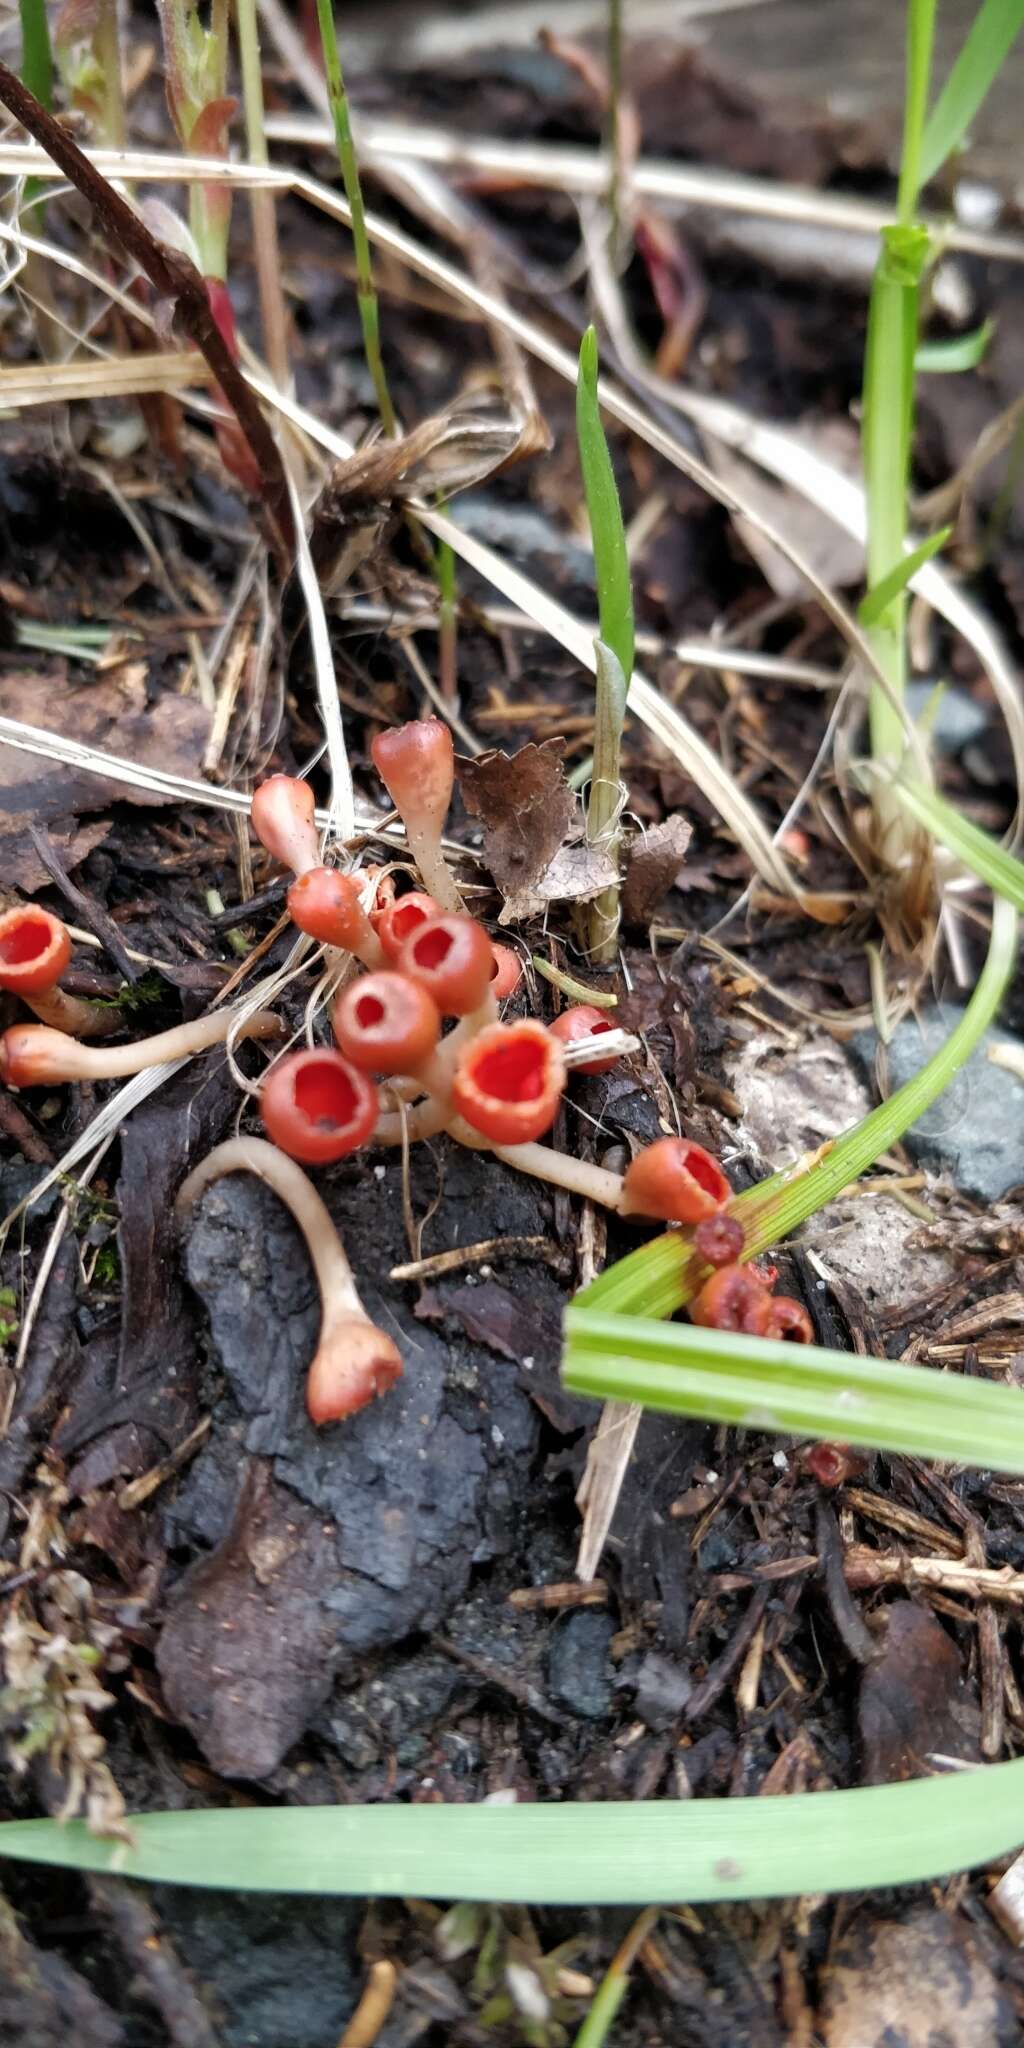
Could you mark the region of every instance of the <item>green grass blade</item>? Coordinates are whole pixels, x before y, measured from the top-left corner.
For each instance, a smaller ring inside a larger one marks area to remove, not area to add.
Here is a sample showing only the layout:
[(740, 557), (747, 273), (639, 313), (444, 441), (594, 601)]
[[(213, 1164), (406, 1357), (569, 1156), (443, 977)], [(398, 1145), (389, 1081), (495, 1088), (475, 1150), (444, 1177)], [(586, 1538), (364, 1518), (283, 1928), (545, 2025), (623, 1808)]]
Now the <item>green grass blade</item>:
[(381, 350), (379, 306), (373, 281), (372, 262), (360, 178), (334, 18), (333, 0), (316, 0), (329, 100), (334, 124), (337, 156), (351, 215), (351, 229), (355, 259), (357, 299), (363, 337), (364, 352), (374, 388), (384, 433), (394, 436), (397, 424)]
[(21, 77), (24, 84), (48, 111), (53, 109), (53, 59), (45, 0), (20, 0), (21, 48)]
[(599, 613), (600, 639), (612, 650), (628, 683), (634, 667), (634, 619), (630, 570), (621, 507), (598, 401), (598, 350), (595, 330), (591, 325), (581, 341), (576, 398), (576, 416), (579, 457), (592, 536)]
[(884, 1787), (772, 1797), (617, 1803), (279, 1808), (258, 1807), (154, 1813), (132, 1819), (135, 1848), (100, 1840), (81, 1822), (11, 1821), (0, 1826), (0, 1857), (163, 1882), (251, 1891), (564, 1904), (701, 1902), (865, 1889), (937, 1878), (1014, 1853), (1024, 1843), (1024, 1764), (1024, 1760)]
[[(963, 1014), (944, 1045), (899, 1090), (835, 1142), (827, 1153), (801, 1172), (777, 1174), (736, 1198), (728, 1207), (745, 1225), (745, 1256), (751, 1257), (777, 1243), (859, 1177), (911, 1127), (955, 1076), (998, 1011), (1017, 958), (1018, 919), (1012, 906), (997, 898), (987, 957), (976, 987)], [(608, 1269), (574, 1298), (576, 1306), (656, 1317), (670, 1315), (692, 1297), (704, 1274), (686, 1234), (671, 1229)]]
[(893, 794), (914, 819), (1000, 897), (1024, 913), (1024, 863), (1001, 846), (986, 832), (962, 817), (953, 805), (923, 784), (914, 780), (899, 778), (891, 784)]
[(1007, 1385), (842, 1352), (573, 1307), (565, 1317), (566, 1346), (562, 1374), (566, 1389), (599, 1399), (640, 1403), (666, 1413), (792, 1436), (815, 1438), (1016, 1474), (1024, 1473), (1024, 1394)]
[(918, 547), (902, 556), (892, 569), (870, 588), (859, 606), (858, 615), (862, 626), (869, 627), (877, 623), (895, 598), (904, 590), (915, 573), (945, 545), (953, 530), (952, 525), (947, 525), (926, 538)]
[(979, 327), (959, 336), (918, 344), (915, 356), (915, 370), (922, 373), (939, 374), (962, 372), (976, 367), (984, 358), (995, 331), (995, 321), (987, 318)]
[(927, 182), (962, 141), (1024, 22), (1024, 0), (983, 0), (952, 69), (927, 120), (922, 141), (919, 170), (921, 184)]

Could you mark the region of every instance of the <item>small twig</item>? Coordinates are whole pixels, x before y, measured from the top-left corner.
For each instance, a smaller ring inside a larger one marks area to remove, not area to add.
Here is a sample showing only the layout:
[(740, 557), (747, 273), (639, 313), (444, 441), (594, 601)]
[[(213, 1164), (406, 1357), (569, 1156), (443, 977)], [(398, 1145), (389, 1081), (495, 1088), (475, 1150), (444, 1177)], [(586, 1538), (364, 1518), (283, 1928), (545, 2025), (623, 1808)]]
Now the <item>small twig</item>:
[(726, 1688), (738, 1666), (742, 1663), (764, 1616), (771, 1594), (771, 1587), (763, 1584), (753, 1594), (740, 1624), (726, 1648), (712, 1664), (700, 1684), (695, 1688), (683, 1710), (681, 1719), (683, 1726), (689, 1726), (704, 1716)]
[(139, 981), (140, 973), (126, 949), (117, 927), (101, 906), (72, 881), (65, 865), (46, 831), (30, 818), (28, 828), (33, 844), (40, 860), (56, 885), (72, 908), (90, 928), (117, 966), (123, 978), (132, 986)]
[(540, 1258), (558, 1269), (565, 1269), (564, 1255), (546, 1238), (535, 1236), (506, 1236), (498, 1237), (424, 1257), (392, 1268), (388, 1278), (394, 1281), (433, 1278), (492, 1260), (511, 1257)]
[(118, 190), (99, 172), (64, 129), (6, 65), (0, 62), (0, 100), (53, 160), (95, 211), (104, 233), (144, 272), (159, 297), (170, 300), (185, 332), (204, 357), (228, 404), (233, 410), (262, 476), (262, 494), (271, 528), (271, 537), (283, 569), (288, 568), (294, 528), (285, 473), (278, 447), (256, 399), (216, 326), (203, 277), (186, 257), (157, 240)]
[(822, 1575), (833, 1621), (850, 1656), (858, 1663), (868, 1664), (878, 1655), (878, 1645), (863, 1621), (850, 1593), (844, 1573), (843, 1547), (837, 1519), (830, 1505), (819, 1497), (816, 1513), (816, 1533)]

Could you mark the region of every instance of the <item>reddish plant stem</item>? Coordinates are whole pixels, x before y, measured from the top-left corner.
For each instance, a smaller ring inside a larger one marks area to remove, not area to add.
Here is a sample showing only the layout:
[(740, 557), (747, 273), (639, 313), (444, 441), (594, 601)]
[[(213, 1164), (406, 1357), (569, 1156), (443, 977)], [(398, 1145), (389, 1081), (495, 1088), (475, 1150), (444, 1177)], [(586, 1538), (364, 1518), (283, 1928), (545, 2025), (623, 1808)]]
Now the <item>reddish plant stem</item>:
[(0, 62), (0, 100), (53, 160), (94, 210), (105, 235), (142, 268), (158, 296), (172, 301), (183, 329), (204, 357), (215, 380), (235, 414), (259, 470), (271, 540), (283, 571), (288, 571), (294, 529), (287, 481), (280, 453), (258, 403), (219, 332), (202, 277), (188, 258), (157, 240), (121, 194), (99, 172), (66, 131), (4, 63)]

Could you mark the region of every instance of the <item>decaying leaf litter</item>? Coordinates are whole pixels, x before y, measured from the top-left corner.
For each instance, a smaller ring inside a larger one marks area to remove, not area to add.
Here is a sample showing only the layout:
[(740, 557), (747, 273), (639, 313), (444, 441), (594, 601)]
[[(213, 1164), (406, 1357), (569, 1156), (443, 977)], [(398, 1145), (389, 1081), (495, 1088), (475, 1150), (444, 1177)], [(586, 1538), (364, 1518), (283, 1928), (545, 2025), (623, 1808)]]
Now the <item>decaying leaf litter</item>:
[[(639, 1430), (595, 1583), (577, 1581), (577, 1490), (594, 1413), (557, 1383), (563, 1300), (636, 1234), (444, 1143), (321, 1177), (374, 1314), (403, 1341), (406, 1381), (344, 1432), (316, 1436), (300, 1399), (318, 1311), (297, 1236), (269, 1194), (239, 1178), (208, 1195), (182, 1256), (170, 1211), (186, 1166), (233, 1128), (253, 1057), (240, 1048), (236, 1071), (216, 1052), (137, 1101), (110, 1151), (89, 1090), (4, 1098), (4, 1210), (13, 1210), (80, 1139), (93, 1169), (81, 1195), (59, 1178), (6, 1236), (8, 1432), (1, 1451), (9, 1565), (6, 1716), (15, 1759), (7, 1812), (58, 1810), (77, 1781), (101, 1822), (144, 1807), (365, 1800), (611, 1799), (793, 1791), (921, 1775), (936, 1754), (965, 1762), (1013, 1754), (1019, 1729), (1019, 1484), (890, 1459), (853, 1459), (838, 1493), (823, 1491), (798, 1447), (647, 1418)], [(249, 516), (199, 427), (177, 427), (184, 466), (157, 459), (131, 404), (22, 410), (3, 425), (5, 714), (130, 761), (105, 782), (8, 748), (14, 887), (42, 892), (76, 927), (73, 992), (121, 1001), (130, 1033), (159, 1028), (270, 976), (296, 1030), (318, 982), (276, 926), (284, 893), (226, 793), (317, 755), (324, 737), (300, 595), (283, 592), (281, 637), (263, 642), (264, 575)], [(636, 893), (619, 970), (603, 976), (579, 961), (561, 896), (539, 888), (560, 847), (478, 802), (489, 751), (531, 748), (572, 773), (590, 750), (592, 695), (574, 653), (536, 631), (546, 603), (585, 620), (594, 605), (566, 386), (540, 365), (531, 373), (553, 450), (455, 500), (484, 576), (460, 570), (458, 748), (474, 761), (477, 798), (454, 823), (467, 899), (496, 927), (513, 884), (534, 890), (506, 932), (524, 953), (612, 993), (641, 1050), (610, 1075), (576, 1082), (554, 1141), (614, 1165), (668, 1127), (721, 1150), (737, 1188), (817, 1147), (858, 1114), (896, 1059), (844, 1041), (872, 1018), (871, 914), (835, 781), (819, 774), (747, 916), (721, 924), (752, 876), (699, 774), (633, 720), (625, 754)], [(615, 1915), (467, 1913), (457, 1929), (429, 1908), (296, 1908), (175, 1892), (79, 1894), (75, 1928), (53, 1931), (53, 1888), (12, 1871), (10, 2038), (150, 2039), (323, 2041), (341, 2031), (371, 1961), (398, 1964), (397, 1992), (378, 2039), (524, 2039), (544, 1997), (550, 2039), (570, 2037), (624, 1928)], [(812, 769), (846, 648), (804, 586), (773, 589), (773, 565), (692, 482), (626, 435), (616, 441), (647, 671), (772, 830)], [(971, 1129), (994, 1084), (1003, 1107), (1020, 1083), (980, 1064), (859, 1196), (827, 1211), (779, 1261), (826, 1343), (1014, 1379), (1019, 1355), (1020, 1168), (996, 1137), (982, 1177)], [(920, 1904), (715, 1910), (664, 1917), (644, 1938), (625, 2040), (848, 2040), (849, 2014), (906, 1912), (942, 1979), (968, 1951), (975, 2038), (1013, 2038), (1021, 1974), (976, 1881), (947, 1887), (925, 1932)], [(740, 259), (686, 224), (675, 279), (701, 300), (685, 393), (783, 424), (845, 419), (858, 390), (864, 310), (859, 286)], [(420, 712), (436, 663), (436, 590), (396, 494), (369, 505), (328, 624), (360, 828), (393, 851), (367, 749), (376, 727)], [(357, 445), (372, 415), (342, 233), (282, 195), (298, 419)], [(716, 163), (826, 183), (850, 178), (859, 138), (819, 124), (812, 164), (736, 80), (679, 55), (637, 98), (644, 148), (671, 148), (680, 106), (711, 127)], [(447, 416), (467, 358), (493, 372), (493, 337), (443, 292), (385, 261), (380, 270), (387, 358), (406, 423)], [(943, 706), (948, 788), (997, 833), (1014, 808), (1012, 754), (971, 648), (919, 607), (919, 668), (954, 677)], [(1002, 310), (996, 361), (924, 398), (917, 479), (934, 488), (969, 456), (980, 424), (1016, 395), (1012, 267), (961, 258), (970, 318)], [(600, 120), (584, 67), (559, 46), (523, 59), (474, 58), (474, 131), (592, 143)], [(564, 274), (578, 242), (572, 203), (478, 171), (457, 186), (491, 255), (522, 318), (541, 319), (523, 284)], [(992, 473), (970, 491), (957, 544), (999, 625), (1015, 633), (1015, 512)], [(52, 201), (46, 247), (88, 257), (100, 287), (59, 276), (81, 350), (131, 346), (102, 307), (111, 261)], [(449, 65), (358, 83), (368, 111), (461, 126), (466, 74)], [(625, 276), (625, 303), (654, 348), (666, 308), (639, 262)], [(225, 803), (197, 809), (172, 783), (197, 778), (218, 720)], [(68, 1743), (62, 1780), (24, 1737), (53, 1698)], [(538, 594), (525, 622), (496, 609), (485, 565), (494, 560)], [(140, 142), (167, 147), (155, 72), (132, 103)], [(242, 331), (260, 333), (243, 235), (230, 275)], [(34, 357), (24, 302), (6, 294), (5, 360)], [(80, 893), (74, 911), (29, 831), (32, 821)], [(102, 948), (102, 915), (113, 919), (137, 979)], [(64, 1225), (33, 1317), (29, 1291), (58, 1221)], [(952, 964), (971, 986), (973, 928), (961, 922)], [(809, 926), (789, 879), (840, 917)], [(928, 1009), (928, 960), (920, 959), (901, 987)], [(148, 766), (171, 774), (170, 803), (151, 807)], [(813, 563), (828, 584), (855, 573), (834, 554)], [(571, 353), (585, 310), (578, 295), (559, 342)], [(958, 976), (939, 958), (940, 994), (955, 1003)], [(678, 832), (675, 874), (652, 856)], [(301, 105), (275, 70), (283, 117)], [(125, 1956), (137, 1982), (111, 1992)], [(779, 671), (749, 675), (751, 651)]]

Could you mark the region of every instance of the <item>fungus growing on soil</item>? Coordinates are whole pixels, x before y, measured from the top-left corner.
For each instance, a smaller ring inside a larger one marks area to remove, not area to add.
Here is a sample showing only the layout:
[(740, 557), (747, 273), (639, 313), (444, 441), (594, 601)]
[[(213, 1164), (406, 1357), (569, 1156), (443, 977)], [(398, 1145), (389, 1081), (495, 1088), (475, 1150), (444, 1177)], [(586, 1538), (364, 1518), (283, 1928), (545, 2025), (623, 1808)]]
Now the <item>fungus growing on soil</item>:
[[(591, 1005), (581, 1004), (564, 1009), (548, 1028), (563, 1046), (575, 1045), (613, 1033), (619, 1027), (604, 1013)], [(598, 1075), (612, 1069), (617, 1063), (617, 1054), (612, 1056), (574, 1063), (574, 1070), (589, 1075)]]
[(298, 928), (323, 944), (347, 950), (371, 970), (382, 966), (385, 955), (364, 906), (359, 882), (355, 876), (319, 865), (299, 874), (289, 888), (286, 901), (289, 914)]
[(718, 1268), (737, 1262), (742, 1252), (744, 1243), (744, 1229), (738, 1219), (722, 1210), (704, 1218), (698, 1223), (694, 1232), (694, 1249), (705, 1264)]
[(511, 948), (492, 941), (492, 963), (490, 979), (490, 989), (495, 1001), (504, 1001), (513, 995), (521, 982), (523, 970), (519, 955)]
[(807, 1310), (793, 1298), (785, 1296), (770, 1297), (769, 1323), (766, 1334), (770, 1338), (800, 1344), (811, 1344), (814, 1340), (814, 1328)]
[(261, 844), (276, 860), (299, 876), (320, 865), (319, 838), (315, 822), (315, 806), (313, 792), (304, 780), (277, 773), (261, 784), (253, 794), (251, 805), (251, 825)]
[(695, 1224), (714, 1214), (730, 1199), (732, 1191), (720, 1163), (700, 1145), (686, 1139), (667, 1137), (649, 1144), (629, 1165), (623, 1179), (622, 1213), (642, 1215), (685, 1224)]
[(454, 758), (452, 736), (447, 726), (438, 719), (416, 720), (378, 734), (371, 747), (373, 761), (405, 825), (410, 851), (425, 885), (443, 911), (460, 911), (461, 897), (445, 861), (441, 842), (454, 784)]
[(689, 1305), (690, 1320), (701, 1326), (765, 1337), (769, 1332), (772, 1299), (753, 1268), (749, 1265), (733, 1264), (722, 1267), (712, 1275)]
[(221, 1010), (133, 1043), (111, 1047), (84, 1047), (63, 1032), (41, 1025), (12, 1026), (0, 1038), (0, 1079), (9, 1086), (20, 1088), (81, 1081), (98, 1081), (127, 1077), (158, 1065), (189, 1057), (226, 1040), (234, 1027), (238, 1036), (265, 1039), (279, 1036), (283, 1028), (274, 1013), (261, 1010), (239, 1023), (231, 1011)]
[(405, 975), (385, 970), (362, 976), (342, 992), (334, 1007), (332, 1020), (335, 1037), (344, 1056), (363, 1072), (416, 1076), (435, 1052), (442, 1022), (436, 1005), (426, 989)]
[(493, 946), (482, 926), (467, 915), (451, 914), (435, 917), (415, 929), (402, 948), (397, 963), (401, 972), (428, 991), (442, 1016), (469, 1017), (486, 1005), (490, 1014), (495, 1000), (491, 982)]
[(397, 899), (390, 900), (371, 914), (371, 923), (377, 935), (386, 959), (393, 964), (398, 964), (405, 942), (427, 922), (440, 915), (440, 907), (433, 897), (422, 891), (412, 891)]
[(452, 1097), (457, 1112), (471, 1128), (496, 1145), (513, 1147), (540, 1137), (553, 1123), (565, 1084), (565, 1069), (561, 1049), (544, 1025), (533, 1019), (522, 1019), (510, 1024), (493, 1024), (478, 1032), (460, 1052), (452, 1085)]
[(70, 1036), (102, 1036), (118, 1030), (121, 1020), (118, 1010), (75, 999), (59, 988), (58, 982), (68, 965), (71, 953), (71, 937), (62, 921), (37, 904), (30, 903), (10, 909), (0, 917), (0, 987), (19, 996), (45, 1025)]
[(292, 1158), (306, 1164), (327, 1164), (343, 1157), (366, 1143), (374, 1130), (379, 1111), (378, 1091), (368, 1077), (336, 1050), (320, 1047), (286, 1054), (268, 1072), (261, 1088), (260, 1113), (268, 1138)]
[(318, 1427), (350, 1416), (387, 1391), (403, 1373), (402, 1359), (392, 1340), (372, 1323), (358, 1296), (348, 1259), (327, 1208), (301, 1168), (274, 1145), (254, 1137), (239, 1137), (216, 1147), (185, 1180), (176, 1199), (176, 1215), (183, 1222), (204, 1190), (219, 1177), (237, 1171), (250, 1171), (264, 1181), (287, 1207), (303, 1235), (321, 1293), (321, 1326), (317, 1349), (308, 1371), (305, 1404), (311, 1419)]

